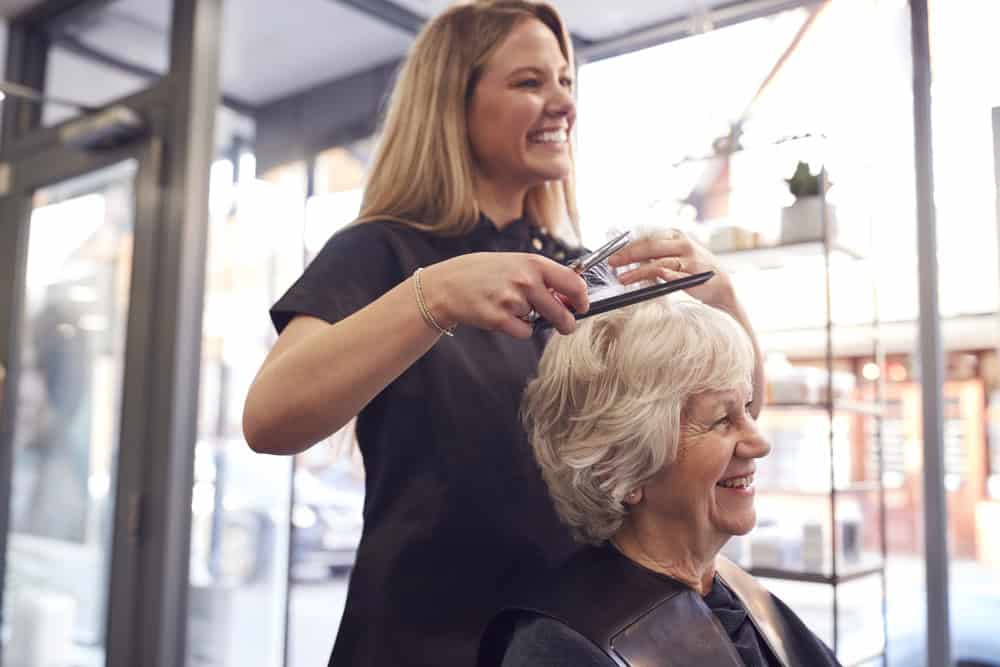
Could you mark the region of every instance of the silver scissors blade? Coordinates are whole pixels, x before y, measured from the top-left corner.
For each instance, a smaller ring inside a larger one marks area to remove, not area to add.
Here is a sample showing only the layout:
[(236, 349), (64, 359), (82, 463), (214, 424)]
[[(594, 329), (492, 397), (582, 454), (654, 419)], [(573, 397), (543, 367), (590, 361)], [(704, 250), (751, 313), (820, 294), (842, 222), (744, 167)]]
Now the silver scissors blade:
[(629, 243), (631, 235), (631, 231), (625, 231), (594, 251), (578, 258), (569, 264), (568, 266), (578, 273), (582, 274), (602, 262)]

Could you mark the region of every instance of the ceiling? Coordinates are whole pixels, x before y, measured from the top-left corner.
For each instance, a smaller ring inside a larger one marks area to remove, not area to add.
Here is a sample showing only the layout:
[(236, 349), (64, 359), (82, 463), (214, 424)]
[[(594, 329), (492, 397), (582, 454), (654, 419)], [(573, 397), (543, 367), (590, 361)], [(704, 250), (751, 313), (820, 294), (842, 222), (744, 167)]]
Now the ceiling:
[(13, 17), (32, 7), (42, 4), (39, 0), (0, 0), (0, 17), (9, 18)]
[[(228, 98), (252, 108), (402, 57), (421, 22), (451, 4), (451, 0), (295, 0), (296, 11), (290, 12), (286, 3), (269, 0), (225, 0), (222, 42), (222, 88)], [(65, 27), (61, 37), (81, 60), (92, 54), (127, 65), (132, 75), (156, 77), (167, 71), (169, 54), (168, 37), (172, 0), (114, 0), (97, 4), (95, 9)], [(704, 16), (709, 5), (725, 12), (756, 5), (777, 4), (779, 0), (615, 0), (552, 0), (563, 14), (572, 33), (583, 44), (619, 38), (649, 27)], [(10, 17), (42, 3), (35, 0), (0, 0), (0, 15)]]
[[(570, 29), (575, 35), (593, 41), (611, 38), (653, 24), (701, 12), (710, 6), (719, 6), (732, 3), (702, 0), (619, 0), (613, 3), (606, 0), (548, 0), (559, 9)], [(435, 14), (452, 4), (452, 0), (394, 0), (398, 4), (424, 17)]]

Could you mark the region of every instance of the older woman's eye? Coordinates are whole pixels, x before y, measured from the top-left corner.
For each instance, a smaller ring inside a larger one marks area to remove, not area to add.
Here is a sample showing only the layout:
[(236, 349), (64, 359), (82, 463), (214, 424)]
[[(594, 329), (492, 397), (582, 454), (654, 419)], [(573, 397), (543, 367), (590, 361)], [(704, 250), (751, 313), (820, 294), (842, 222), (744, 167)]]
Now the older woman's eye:
[(727, 415), (717, 420), (712, 424), (712, 428), (716, 428), (724, 426), (727, 426), (731, 424), (731, 418)]

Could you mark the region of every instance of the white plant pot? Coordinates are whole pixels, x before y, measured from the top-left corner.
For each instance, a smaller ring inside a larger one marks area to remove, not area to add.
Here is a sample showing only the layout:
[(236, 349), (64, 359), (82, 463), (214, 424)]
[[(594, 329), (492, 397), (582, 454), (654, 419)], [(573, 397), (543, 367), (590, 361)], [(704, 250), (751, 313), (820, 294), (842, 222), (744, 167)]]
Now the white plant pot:
[(813, 241), (822, 241), (825, 237), (831, 241), (837, 239), (838, 229), (835, 207), (831, 204), (827, 203), (820, 196), (811, 196), (798, 199), (792, 205), (782, 209), (780, 240), (782, 244), (797, 243)]

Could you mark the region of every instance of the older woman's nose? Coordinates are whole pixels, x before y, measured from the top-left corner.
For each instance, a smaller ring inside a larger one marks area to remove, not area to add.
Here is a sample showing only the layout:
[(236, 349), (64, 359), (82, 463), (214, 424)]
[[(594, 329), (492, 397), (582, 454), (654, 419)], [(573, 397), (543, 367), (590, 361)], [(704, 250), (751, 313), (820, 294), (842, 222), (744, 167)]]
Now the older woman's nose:
[(746, 430), (745, 436), (741, 440), (737, 448), (737, 455), (746, 458), (761, 458), (767, 456), (771, 450), (771, 445), (769, 441), (760, 431), (755, 424), (751, 424)]

